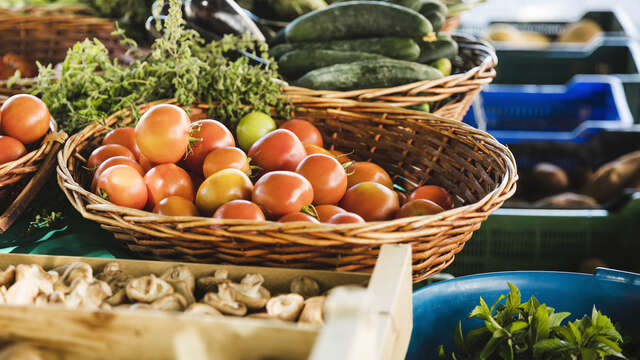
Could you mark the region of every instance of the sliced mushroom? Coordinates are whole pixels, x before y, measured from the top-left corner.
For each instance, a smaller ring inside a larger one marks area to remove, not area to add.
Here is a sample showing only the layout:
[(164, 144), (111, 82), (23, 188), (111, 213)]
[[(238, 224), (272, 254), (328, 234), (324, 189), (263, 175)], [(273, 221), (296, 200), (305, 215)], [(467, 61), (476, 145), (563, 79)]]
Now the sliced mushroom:
[(204, 293), (213, 292), (217, 291), (217, 287), (219, 284), (228, 280), (228, 271), (224, 270), (217, 270), (213, 276), (202, 277), (196, 280), (197, 287), (200, 291)]
[(25, 343), (16, 343), (7, 346), (3, 348), (0, 352), (0, 360), (42, 360), (44, 359), (41, 353), (35, 346)]
[(191, 305), (185, 310), (185, 313), (196, 315), (206, 315), (218, 317), (222, 317), (223, 315), (216, 309), (212, 306), (207, 304), (201, 303), (195, 303)]
[(53, 292), (54, 277), (50, 274), (44, 271), (41, 266), (34, 264), (30, 265), (20, 264), (16, 266), (15, 275), (15, 281), (18, 282), (27, 278), (32, 278), (38, 281), (38, 287), (40, 292), (49, 295)]
[(36, 297), (40, 291), (40, 281), (33, 277), (28, 277), (16, 282), (6, 291), (5, 298), (7, 304), (12, 305), (22, 305), (33, 304)]
[(258, 274), (248, 274), (242, 279), (240, 284), (230, 283), (229, 284), (236, 292), (236, 300), (246, 305), (249, 309), (256, 310), (263, 309), (271, 296), (270, 292), (262, 286), (264, 279), (262, 275)]
[(151, 307), (157, 310), (168, 311), (183, 311), (187, 306), (187, 301), (182, 295), (177, 293), (172, 294), (168, 295), (157, 300), (151, 303)]
[(173, 288), (165, 281), (156, 277), (153, 273), (150, 275), (141, 277), (130, 280), (126, 287), (126, 294), (131, 301), (135, 301), (147, 303), (150, 303), (174, 292)]
[(293, 293), (291, 294), (280, 295), (270, 299), (266, 304), (267, 313), (279, 319), (287, 321), (295, 321), (302, 309), (304, 304), (304, 298), (298, 294)]
[(298, 321), (301, 323), (307, 323), (315, 325), (323, 325), (323, 310), (326, 297), (322, 296), (317, 296), (306, 299), (304, 303), (304, 307), (301, 313)]
[(15, 276), (15, 270), (16, 270), (14, 265), (9, 265), (5, 270), (1, 271), (0, 272), (0, 286), (12, 286), (10, 285), (14, 282)]
[(193, 288), (190, 288), (186, 281), (180, 280), (166, 280), (173, 288), (175, 292), (183, 296), (186, 301), (188, 306), (196, 302), (193, 292)]
[(88, 282), (93, 282), (93, 270), (89, 264), (81, 262), (75, 262), (52, 270), (60, 274), (60, 281), (64, 284), (69, 286), (78, 278), (82, 278)]
[(290, 287), (290, 292), (299, 294), (305, 298), (314, 297), (320, 295), (320, 289), (319, 285), (317, 281), (311, 278), (304, 276), (299, 276), (292, 280)]
[(203, 297), (203, 302), (212, 306), (221, 312), (225, 314), (240, 316), (244, 316), (247, 312), (247, 308), (245, 304), (237, 302), (235, 297), (236, 293), (226, 281), (218, 285), (218, 293), (209, 292)]
[(171, 268), (167, 270), (164, 274), (162, 274), (160, 278), (168, 282), (175, 281), (184, 281), (189, 288), (192, 293), (195, 288), (195, 277), (191, 271), (188, 267), (183, 265), (179, 265)]

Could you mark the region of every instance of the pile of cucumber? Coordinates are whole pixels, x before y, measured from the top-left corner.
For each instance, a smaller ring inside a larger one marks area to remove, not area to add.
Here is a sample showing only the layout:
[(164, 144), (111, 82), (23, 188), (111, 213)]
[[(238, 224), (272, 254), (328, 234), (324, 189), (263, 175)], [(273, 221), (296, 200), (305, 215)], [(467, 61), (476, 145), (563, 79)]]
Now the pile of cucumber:
[(319, 90), (348, 90), (391, 87), (423, 80), (435, 80), (451, 74), (451, 61), (458, 53), (458, 44), (447, 34), (437, 34), (442, 26), (448, 9), (440, 0), (397, 0), (379, 1), (357, 0), (353, 1), (338, 1), (328, 7), (308, 13), (295, 19), (281, 32), (279, 43), (271, 48), (270, 53), (278, 62), (281, 74), (294, 85)]

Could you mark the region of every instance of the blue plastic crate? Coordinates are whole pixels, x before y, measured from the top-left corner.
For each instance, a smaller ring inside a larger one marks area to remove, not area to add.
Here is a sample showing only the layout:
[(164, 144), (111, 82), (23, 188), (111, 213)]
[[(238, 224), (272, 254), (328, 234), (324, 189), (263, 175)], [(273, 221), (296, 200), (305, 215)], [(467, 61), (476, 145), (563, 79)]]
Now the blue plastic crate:
[(573, 320), (586, 314), (590, 315), (594, 305), (602, 312), (621, 325), (623, 335), (637, 335), (640, 330), (638, 321), (640, 317), (640, 274), (598, 268), (595, 275), (555, 272), (509, 272), (484, 274), (462, 277), (432, 284), (413, 293), (413, 331), (406, 360), (418, 360), (437, 359), (437, 348), (441, 343), (448, 352), (453, 351), (453, 336), (457, 323), (461, 320), (464, 334), (473, 329), (482, 326), (482, 321), (477, 319), (466, 320), (467, 316), (478, 303), (481, 296), (489, 305), (501, 294), (508, 293), (507, 281), (514, 284), (520, 289), (524, 302), (533, 295), (542, 303), (554, 308), (559, 312), (568, 311), (572, 315), (566, 320)]
[(614, 76), (600, 75), (577, 75), (566, 85), (491, 85), (483, 91), (465, 117), (464, 122), (480, 129), (487, 131), (503, 143), (508, 144), (524, 141), (541, 141), (546, 140), (581, 143), (586, 141), (593, 135), (607, 129), (622, 129), (633, 125), (633, 119), (626, 99), (622, 82)]

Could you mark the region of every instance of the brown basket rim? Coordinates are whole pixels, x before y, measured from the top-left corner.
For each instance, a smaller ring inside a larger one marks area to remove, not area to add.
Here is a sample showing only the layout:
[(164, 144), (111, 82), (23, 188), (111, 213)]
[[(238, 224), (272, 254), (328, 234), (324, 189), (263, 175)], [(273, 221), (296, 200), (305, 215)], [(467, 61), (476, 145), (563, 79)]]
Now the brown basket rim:
[[(128, 208), (115, 205), (82, 187), (73, 177), (68, 167), (66, 159), (70, 160), (76, 143), (92, 136), (95, 132), (105, 129), (103, 125), (96, 123), (90, 125), (81, 131), (71, 136), (58, 154), (58, 161), (57, 172), (60, 186), (74, 206), (84, 217), (88, 217), (87, 209), (102, 212), (110, 212), (122, 214), (129, 220), (145, 223), (150, 222), (176, 222), (189, 224), (185, 229), (195, 226), (236, 225), (259, 226), (265, 231), (277, 231), (293, 227), (306, 232), (325, 232), (332, 229), (352, 229), (354, 234), (377, 228), (392, 226), (405, 226), (418, 221), (426, 223), (432, 220), (441, 219), (465, 212), (478, 210), (487, 211), (486, 206), (507, 194), (512, 194), (515, 190), (515, 182), (517, 178), (517, 170), (513, 156), (507, 147), (501, 144), (490, 135), (461, 122), (422, 112), (387, 107), (383, 105), (360, 104), (365, 108), (375, 112), (393, 111), (398, 112), (404, 112), (408, 115), (430, 118), (451, 126), (452, 128), (461, 127), (476, 135), (485, 137), (484, 141), (502, 151), (502, 156), (507, 166), (506, 173), (498, 186), (477, 202), (452, 209), (435, 215), (421, 216), (383, 221), (340, 225), (323, 223), (319, 224), (303, 223), (283, 223), (271, 221), (261, 222), (242, 220), (230, 220), (201, 217), (176, 217), (160, 215), (147, 211)], [(178, 103), (173, 99), (166, 99), (140, 105), (140, 109), (163, 103)], [(129, 113), (129, 109), (124, 109), (109, 116), (107, 123), (119, 117)], [(81, 207), (74, 201), (82, 198), (89, 199)], [(381, 239), (382, 244), (390, 241)], [(379, 243), (373, 239), (371, 243)]]

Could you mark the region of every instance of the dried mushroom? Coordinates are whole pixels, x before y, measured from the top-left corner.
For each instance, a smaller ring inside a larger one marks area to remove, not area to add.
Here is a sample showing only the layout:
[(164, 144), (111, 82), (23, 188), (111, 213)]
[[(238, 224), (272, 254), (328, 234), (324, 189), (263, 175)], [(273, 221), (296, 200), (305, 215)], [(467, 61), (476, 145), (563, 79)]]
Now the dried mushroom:
[(322, 296), (317, 296), (306, 299), (304, 303), (304, 307), (301, 313), (298, 321), (301, 323), (307, 323), (315, 325), (322, 325), (324, 321), (323, 320), (323, 310), (326, 297)]
[(202, 277), (196, 280), (197, 287), (200, 291), (204, 293), (213, 292), (217, 291), (217, 286), (223, 282), (228, 281), (228, 272), (225, 270), (217, 270), (213, 276)]
[(132, 276), (119, 269), (119, 264), (115, 262), (112, 262), (105, 265), (102, 272), (97, 275), (96, 279), (104, 281), (112, 287), (118, 289), (125, 288), (127, 284), (132, 278)]
[(14, 282), (15, 274), (15, 266), (11, 265), (4, 269), (6, 270), (0, 271), (0, 286), (9, 286)]
[(99, 280), (95, 281), (88, 286), (87, 293), (87, 298), (83, 299), (82, 306), (87, 307), (96, 308), (100, 308), (104, 301), (112, 295), (111, 289), (107, 283)]
[(236, 291), (236, 300), (246, 305), (248, 309), (257, 310), (264, 308), (271, 296), (269, 291), (262, 286), (264, 279), (262, 275), (258, 274), (247, 274), (241, 281), (239, 284), (231, 283), (228, 284)]
[(42, 360), (44, 359), (39, 349), (32, 345), (25, 343), (17, 343), (4, 347), (0, 352), (0, 360)]
[(187, 302), (183, 296), (177, 293), (174, 293), (163, 297), (151, 303), (151, 306), (153, 309), (167, 311), (183, 311), (187, 306)]
[(16, 283), (29, 278), (34, 279), (38, 282), (38, 286), (39, 292), (49, 295), (53, 292), (53, 286), (55, 279), (52, 275), (46, 272), (38, 265), (27, 265), (21, 264), (16, 267), (15, 274), (15, 279)]
[(13, 305), (24, 305), (33, 304), (36, 297), (39, 293), (40, 284), (41, 282), (37, 279), (32, 277), (28, 277), (18, 281), (17, 281), (9, 288), (5, 294), (5, 298), (6, 304)]
[(144, 303), (135, 303), (128, 306), (128, 309), (131, 310), (137, 311), (138, 310), (155, 310), (150, 304)]
[(186, 281), (179, 280), (166, 280), (173, 288), (175, 293), (177, 293), (184, 297), (188, 306), (196, 302), (193, 292), (193, 288), (190, 288)]
[(105, 298), (105, 302), (112, 306), (116, 306), (121, 304), (127, 301), (127, 297), (126, 290), (125, 288), (120, 288), (113, 293), (113, 295), (106, 299)]
[(183, 265), (173, 267), (162, 274), (160, 278), (168, 282), (175, 281), (184, 281), (189, 288), (192, 293), (195, 288), (195, 278), (193, 274), (189, 268)]
[(185, 313), (197, 315), (206, 315), (218, 317), (222, 317), (223, 315), (216, 309), (212, 306), (207, 304), (201, 303), (195, 303), (191, 305), (185, 310)]
[(33, 304), (36, 306), (41, 306), (45, 305), (49, 303), (49, 296), (43, 294), (39, 294), (34, 300)]
[(204, 296), (203, 301), (225, 314), (240, 316), (244, 316), (247, 312), (247, 308), (245, 304), (236, 301), (236, 293), (226, 281), (218, 285), (218, 293), (209, 292)]
[(147, 303), (150, 303), (174, 292), (173, 288), (165, 281), (156, 277), (156, 276), (152, 274), (150, 275), (141, 277), (130, 280), (126, 287), (126, 292), (127, 296), (131, 301), (135, 301)]
[(81, 262), (75, 262), (52, 270), (56, 272), (61, 275), (59, 281), (68, 286), (70, 286), (77, 278), (81, 278), (89, 282), (93, 282), (93, 270), (89, 264)]
[(293, 293), (299, 294), (305, 298), (317, 296), (320, 294), (320, 289), (319, 285), (317, 281), (311, 278), (304, 276), (299, 276), (292, 280), (290, 287), (290, 291)]
[(256, 313), (250, 314), (246, 317), (253, 318), (261, 319), (274, 320), (278, 320), (277, 318), (270, 314), (266, 312), (259, 312), (261, 313)]
[(276, 318), (287, 321), (295, 321), (303, 307), (304, 299), (301, 295), (292, 293), (292, 294), (279, 295), (270, 299), (266, 305), (267, 313)]
[(0, 287), (0, 304), (6, 304), (6, 298), (7, 288), (3, 285), (1, 286)]

